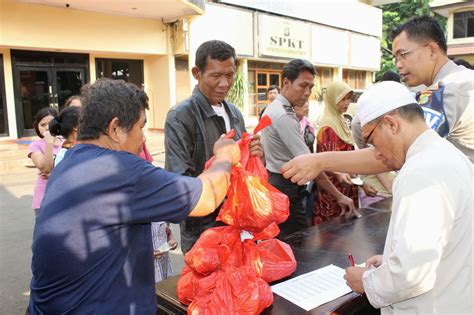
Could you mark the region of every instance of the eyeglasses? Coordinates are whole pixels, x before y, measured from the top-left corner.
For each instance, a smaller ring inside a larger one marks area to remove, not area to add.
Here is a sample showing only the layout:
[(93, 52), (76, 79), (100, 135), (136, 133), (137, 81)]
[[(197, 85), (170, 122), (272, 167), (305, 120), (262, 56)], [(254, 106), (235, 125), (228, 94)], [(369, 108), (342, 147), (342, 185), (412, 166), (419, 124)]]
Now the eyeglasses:
[(372, 145), (373, 147), (372, 141), (370, 139), (375, 130), (381, 122), (382, 120), (381, 118), (374, 127), (369, 133), (365, 139), (365, 141), (366, 143)]
[(424, 46), (409, 50), (397, 53), (397, 55), (396, 53), (392, 59), (393, 63), (396, 65), (398, 61), (403, 60), (405, 60), (408, 55), (411, 54), (411, 53), (426, 47), (430, 44), (428, 43), (424, 45)]

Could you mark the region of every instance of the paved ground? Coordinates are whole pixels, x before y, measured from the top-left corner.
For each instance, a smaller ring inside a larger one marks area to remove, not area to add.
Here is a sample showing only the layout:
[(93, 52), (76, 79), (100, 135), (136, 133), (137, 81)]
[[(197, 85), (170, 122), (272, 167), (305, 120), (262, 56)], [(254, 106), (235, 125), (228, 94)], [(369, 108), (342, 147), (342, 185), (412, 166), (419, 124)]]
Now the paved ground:
[[(0, 314), (24, 314), (29, 298), (28, 293), (31, 276), (31, 243), (34, 225), (34, 213), (31, 208), (32, 196), (37, 169), (24, 167), (25, 161), (22, 157), (26, 155), (26, 146), (13, 143), (0, 142), (0, 162), (5, 162), (0, 170)], [(154, 157), (156, 165), (160, 166), (164, 165), (163, 135), (157, 132), (149, 133), (147, 144)], [(180, 248), (179, 247), (170, 254), (175, 274), (179, 274), (184, 264)], [(171, 225), (172, 230), (179, 243), (179, 225)], [(19, 158), (15, 166), (11, 157), (17, 155)]]
[(23, 169), (25, 170), (0, 175), (0, 271), (0, 314), (24, 314), (28, 301), (28, 297), (27, 293), (31, 276), (30, 268), (31, 256), (31, 242), (34, 220), (34, 213), (31, 207), (33, 184), (36, 175), (34, 169)]

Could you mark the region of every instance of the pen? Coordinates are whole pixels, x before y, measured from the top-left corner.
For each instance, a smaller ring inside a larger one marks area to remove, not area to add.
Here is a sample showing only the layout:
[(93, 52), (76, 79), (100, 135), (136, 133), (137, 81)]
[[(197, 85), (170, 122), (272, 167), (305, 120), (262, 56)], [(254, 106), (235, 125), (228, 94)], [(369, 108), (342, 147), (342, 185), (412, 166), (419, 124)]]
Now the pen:
[(350, 262), (352, 267), (356, 266), (355, 265), (353, 257), (351, 253), (349, 253), (348, 258)]

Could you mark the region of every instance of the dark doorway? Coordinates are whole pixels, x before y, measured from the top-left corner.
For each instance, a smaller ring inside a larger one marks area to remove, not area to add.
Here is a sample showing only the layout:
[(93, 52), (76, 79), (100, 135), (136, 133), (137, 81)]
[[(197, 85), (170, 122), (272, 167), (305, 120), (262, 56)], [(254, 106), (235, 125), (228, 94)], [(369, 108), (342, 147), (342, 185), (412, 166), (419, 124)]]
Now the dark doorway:
[(4, 76), (3, 60), (3, 56), (4, 55), (0, 54), (0, 137), (9, 135), (7, 109), (6, 104)]
[(121, 59), (110, 59), (96, 58), (96, 75), (97, 79), (102, 78), (120, 79), (129, 82), (133, 83), (140, 88), (144, 87), (143, 86), (144, 81), (143, 68), (143, 60)]
[(24, 51), (12, 51), (13, 63), (13, 72), (18, 133), (19, 136), (29, 136), (34, 135), (33, 122), (37, 112), (44, 107), (54, 107), (60, 110), (63, 108), (65, 100), (72, 95), (79, 94), (81, 86), (89, 81), (88, 76), (88, 55)]

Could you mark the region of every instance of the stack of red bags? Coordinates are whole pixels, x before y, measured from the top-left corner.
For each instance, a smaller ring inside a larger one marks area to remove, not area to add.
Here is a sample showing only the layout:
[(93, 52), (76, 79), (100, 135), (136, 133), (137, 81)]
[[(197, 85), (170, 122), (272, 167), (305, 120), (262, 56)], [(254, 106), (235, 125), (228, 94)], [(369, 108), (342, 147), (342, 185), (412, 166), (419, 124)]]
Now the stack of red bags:
[[(268, 174), (260, 158), (250, 155), (249, 146), (253, 138), (250, 134), (244, 133), (238, 143), (241, 151), (241, 159), (239, 164), (233, 167), (231, 174), (231, 182), (226, 201), (222, 207), (217, 219), (229, 225), (210, 229), (204, 232), (194, 246), (185, 256), (186, 265), (178, 282), (178, 299), (188, 306), (188, 314), (258, 314), (273, 303), (273, 296), (269, 283), (288, 276), (296, 270), (296, 262), (290, 246), (274, 238), (279, 232), (278, 225), (286, 220), (289, 214), (289, 201), (287, 196), (280, 192), (268, 183)], [(254, 134), (271, 124), (269, 116), (264, 116), (255, 129)], [(232, 138), (234, 135), (232, 130), (226, 136)]]

